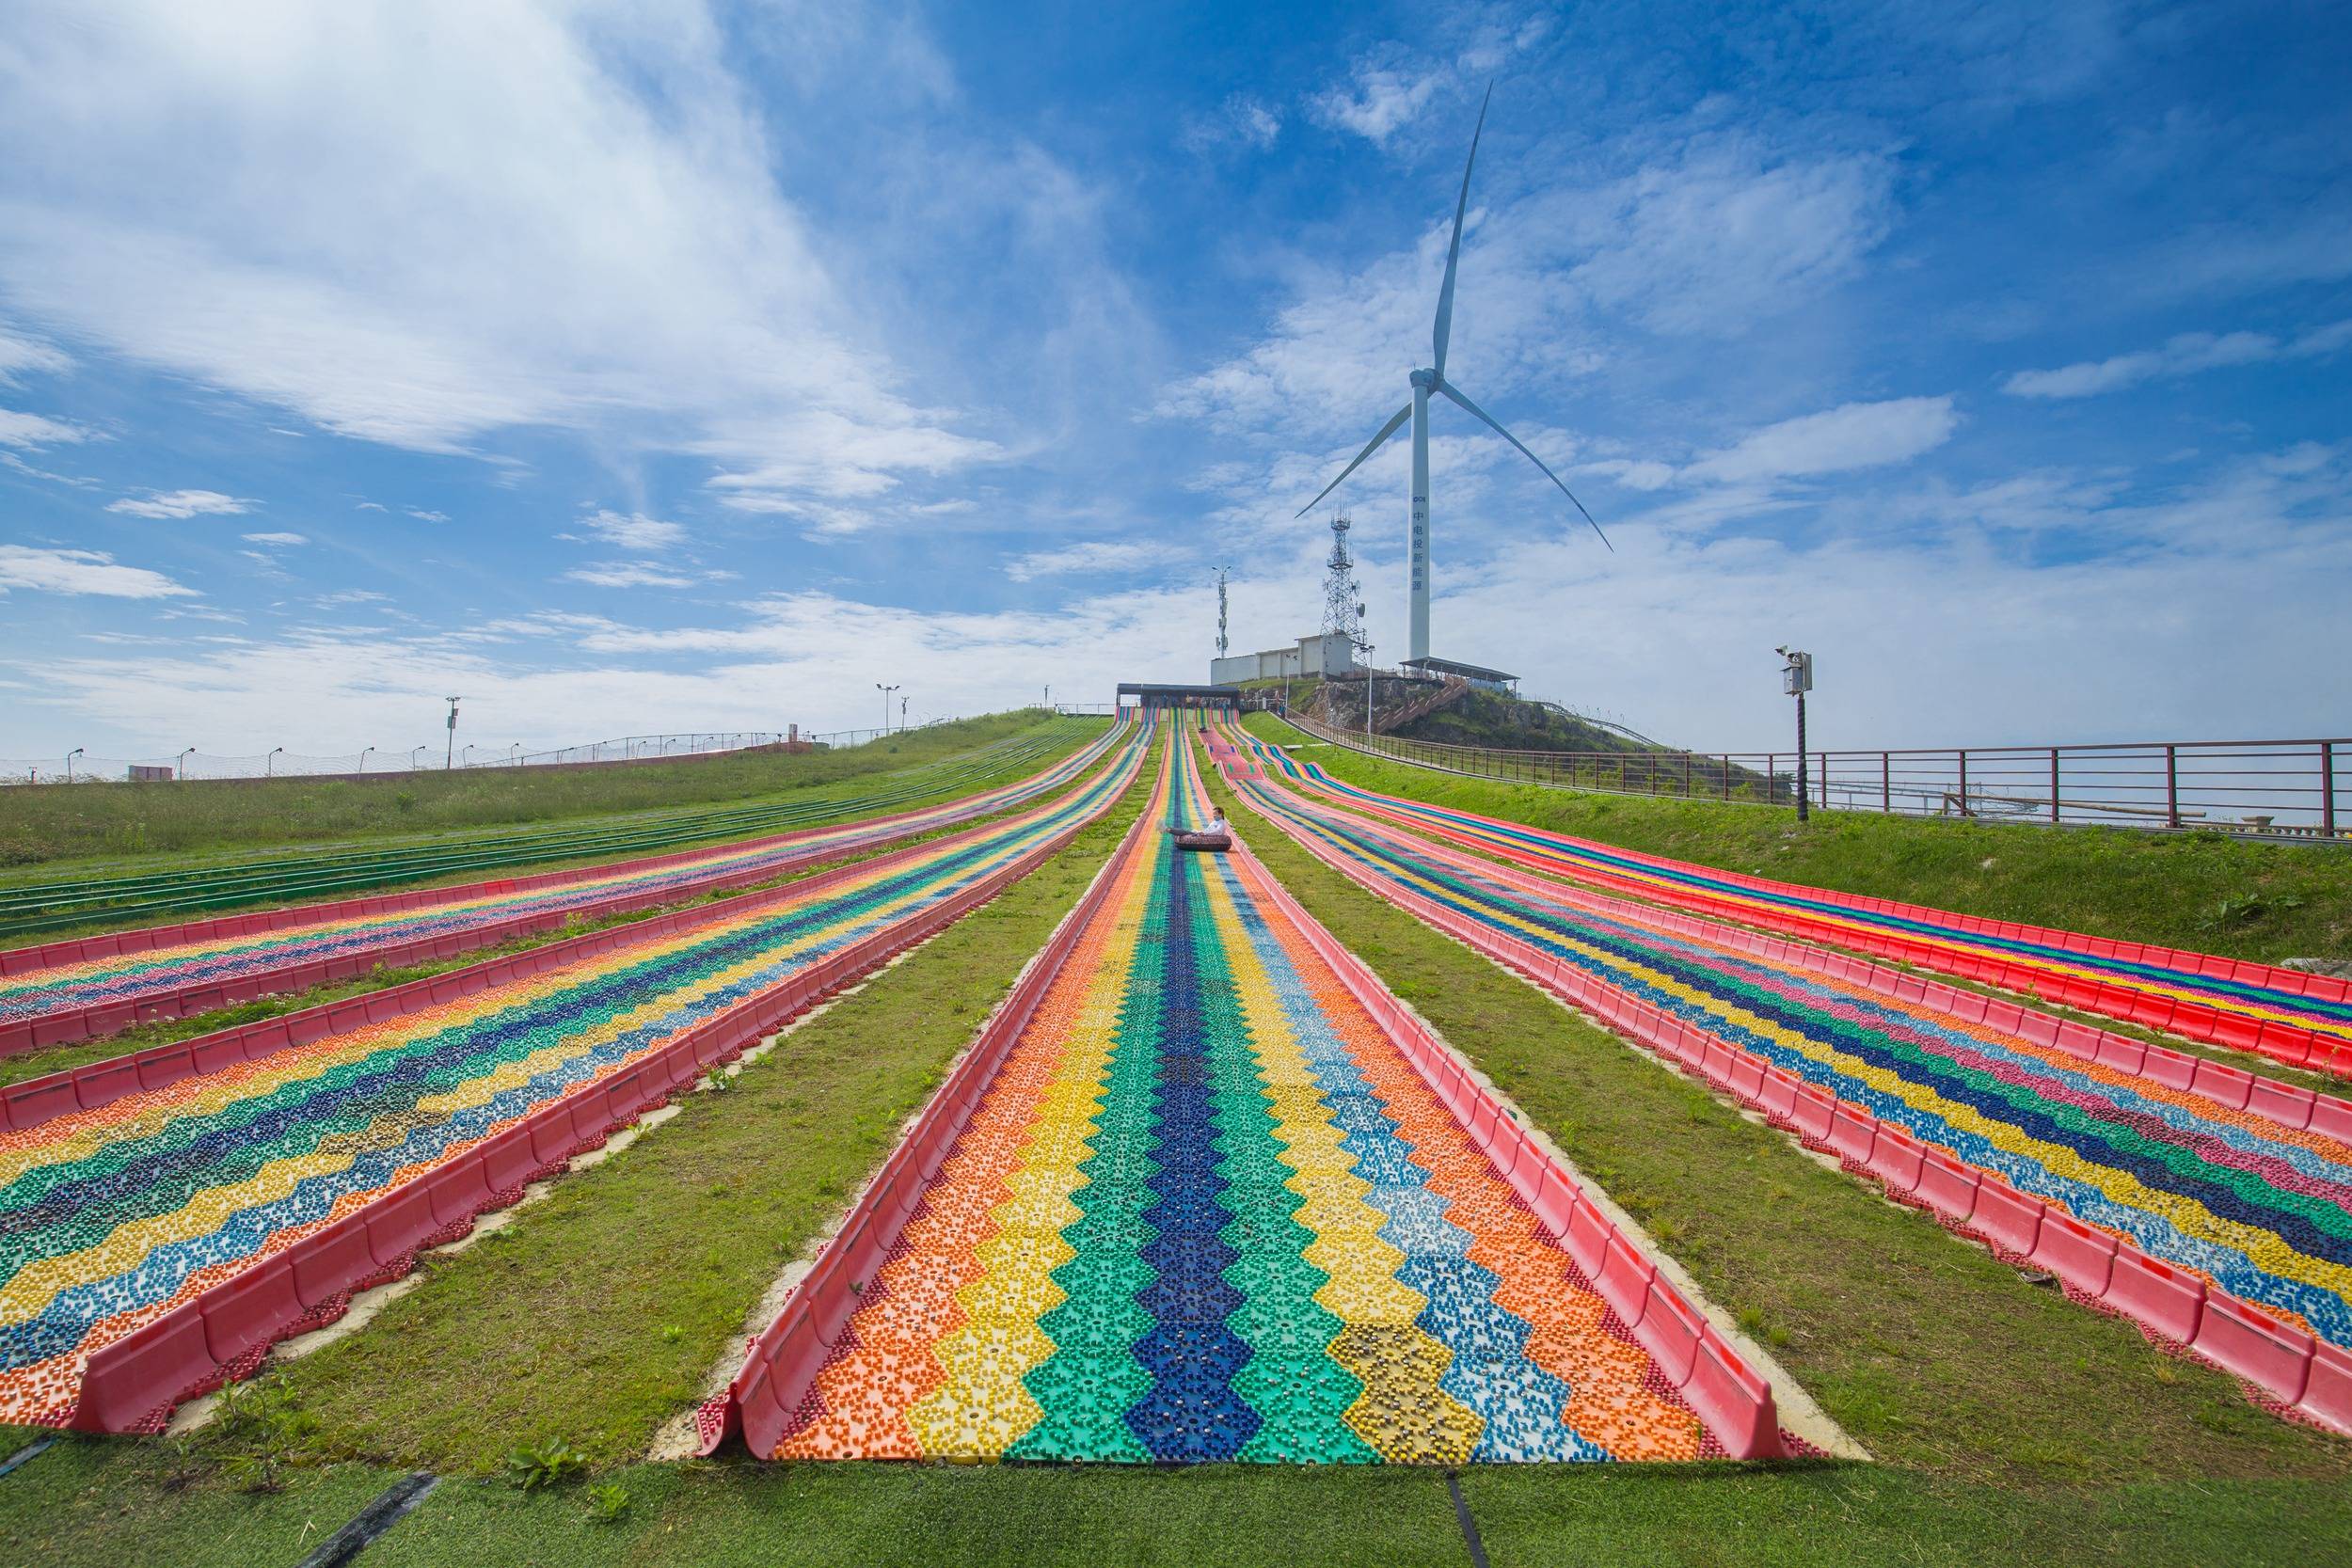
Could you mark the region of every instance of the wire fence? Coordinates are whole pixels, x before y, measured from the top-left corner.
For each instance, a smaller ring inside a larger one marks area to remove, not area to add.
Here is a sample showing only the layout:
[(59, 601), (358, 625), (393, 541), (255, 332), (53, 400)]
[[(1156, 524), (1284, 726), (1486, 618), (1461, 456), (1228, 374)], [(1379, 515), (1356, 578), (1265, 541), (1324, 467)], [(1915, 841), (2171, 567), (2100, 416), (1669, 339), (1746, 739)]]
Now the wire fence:
[(2206, 829), (2290, 840), (2352, 842), (2352, 738), (2166, 742), (1821, 752), (1711, 752), (1668, 750), (1551, 752), (1452, 745), (1337, 729), (1293, 711), (1288, 721), (1330, 743), (1429, 768), (1483, 778), (1614, 793), (1794, 806), (1801, 788), (1816, 809), (2060, 825), (2101, 825), (2170, 831)]

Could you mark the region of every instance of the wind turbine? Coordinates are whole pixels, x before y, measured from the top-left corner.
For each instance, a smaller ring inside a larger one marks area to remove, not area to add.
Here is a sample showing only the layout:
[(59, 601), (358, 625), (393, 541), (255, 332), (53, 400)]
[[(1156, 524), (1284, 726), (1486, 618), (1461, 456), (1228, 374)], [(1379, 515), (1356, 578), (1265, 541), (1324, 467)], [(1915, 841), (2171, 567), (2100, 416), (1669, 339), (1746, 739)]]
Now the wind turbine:
[(1445, 371), (1467, 194), (1491, 88), (1490, 85), (1480, 113), (1461, 186), (1433, 331), (1434, 367), (1410, 372), (1411, 402), (1389, 419), (1359, 454), (1296, 515), (1304, 516), (1410, 420), (1412, 448), (1409, 631), (1409, 659), (1427, 658), (1430, 583), (1428, 423), (1430, 395), (1440, 394), (1495, 431), (1531, 461), (1562, 490), (1613, 553), (1604, 532), (1560, 479), (1517, 438), (1446, 379)]

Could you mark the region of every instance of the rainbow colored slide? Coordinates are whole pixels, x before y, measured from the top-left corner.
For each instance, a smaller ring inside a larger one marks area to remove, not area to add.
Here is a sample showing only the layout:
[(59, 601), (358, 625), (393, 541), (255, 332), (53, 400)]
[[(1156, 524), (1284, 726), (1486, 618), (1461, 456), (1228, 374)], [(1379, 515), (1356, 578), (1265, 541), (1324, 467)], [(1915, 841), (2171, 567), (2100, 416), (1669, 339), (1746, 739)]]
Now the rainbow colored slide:
[(2259, 1054), (2298, 1068), (2352, 1076), (2352, 983), (2275, 966), (1979, 917), (1717, 870), (1361, 788), (1240, 730), (1230, 737), (1257, 767), (1288, 779), (1305, 794), (1425, 835), (1571, 880), (2003, 987), (2069, 1007)]
[(1057, 764), (1017, 783), (911, 812), (607, 865), (119, 932), (0, 953), (0, 1055), (101, 1036), (152, 1019), (194, 1015), (264, 993), (302, 990), (388, 965), (448, 957), (582, 918), (644, 909), (763, 881), (1027, 804), (1084, 775), (1122, 738), (1115, 728)]
[(1208, 818), (1190, 746), (1177, 745), (1151, 811), (872, 1186), (704, 1422), (710, 1449), (737, 1432), (762, 1457), (1125, 1462), (1422, 1463), (1667, 1460), (1788, 1452), (1770, 1386), (1404, 1009), (1238, 847), (1228, 856), (1184, 855), (1162, 832)]
[(785, 887), (741, 895), (656, 925), (581, 939), (514, 979), (410, 997), (379, 1017), (295, 1043), (0, 1133), (0, 1421), (151, 1431), (180, 1399), (250, 1370), (274, 1339), (341, 1314), (354, 1289), (406, 1271), (418, 1248), (463, 1232), (480, 1211), (513, 1201), (521, 1189), (788, 1017), (1002, 890), (1107, 809), (1139, 773), (1146, 745), (1132, 728), (1090, 779), (1021, 814)]
[(1219, 745), (1242, 800), (1335, 870), (1590, 1011), (1949, 1223), (2055, 1275), (2072, 1290), (2241, 1374), (2273, 1404), (2352, 1433), (2352, 1105), (1997, 1000), (1728, 924), (1622, 899), (1455, 849), (1396, 826), (1393, 814), (1357, 813), (1281, 785), (1253, 764), (1279, 762), (1229, 731)]

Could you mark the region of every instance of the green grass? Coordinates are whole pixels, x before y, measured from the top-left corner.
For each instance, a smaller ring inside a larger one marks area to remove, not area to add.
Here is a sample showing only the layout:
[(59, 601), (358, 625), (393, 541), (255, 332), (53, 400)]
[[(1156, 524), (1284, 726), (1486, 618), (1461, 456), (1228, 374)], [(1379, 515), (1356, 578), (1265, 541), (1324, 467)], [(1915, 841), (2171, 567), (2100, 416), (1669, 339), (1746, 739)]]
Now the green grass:
[(1253, 734), (1279, 743), (1306, 745), (1298, 756), (1356, 785), (1710, 866), (1976, 914), (2273, 962), (2295, 957), (2352, 957), (2352, 854), (2335, 847), (2261, 844), (2216, 832), (2160, 834), (2120, 829), (2061, 829), (1825, 812), (1800, 826), (1791, 809), (1607, 795), (1464, 778), (1320, 743), (1269, 715), (1252, 715), (1244, 721)]
[[(614, 1524), (593, 1522), (584, 1485), (524, 1493), (497, 1481), (448, 1480), (360, 1559), (367, 1568), (435, 1568), (490, 1563), (520, 1568), (715, 1568), (882, 1563), (987, 1568), (1257, 1568), (1269, 1563), (1410, 1568), (1469, 1563), (1441, 1474), (1423, 1470), (1196, 1468), (1181, 1470), (735, 1464), (623, 1466), (599, 1478), (627, 1491), (628, 1509)], [(2352, 1536), (2352, 1492), (2262, 1481), (1995, 1495), (1881, 1466), (1821, 1466), (1760, 1472), (1629, 1466), (1568, 1471), (1469, 1470), (1460, 1481), (1494, 1564), (1756, 1565), (2089, 1563), (2132, 1568), (2305, 1568), (2328, 1559), (2312, 1544)], [(144, 1562), (245, 1568), (294, 1563), (400, 1473), (356, 1465), (298, 1473), (280, 1494), (249, 1496), (165, 1446), (71, 1439), (0, 1484), (0, 1560), (88, 1568)]]
[(940, 760), (1043, 727), (1050, 720), (1033, 708), (942, 724), (860, 748), (793, 754), (767, 752), (600, 768), (427, 770), (367, 782), (294, 779), (155, 784), (26, 786), (0, 790), (0, 866), (39, 866), (9, 879), (48, 879), (82, 869), (76, 863), (103, 857), (111, 871), (124, 857), (139, 857), (126, 871), (169, 870), (182, 862), (146, 860), (148, 856), (187, 855), (190, 866), (259, 846), (286, 851), (358, 838), (372, 847), (463, 833), (468, 830), (758, 800)]

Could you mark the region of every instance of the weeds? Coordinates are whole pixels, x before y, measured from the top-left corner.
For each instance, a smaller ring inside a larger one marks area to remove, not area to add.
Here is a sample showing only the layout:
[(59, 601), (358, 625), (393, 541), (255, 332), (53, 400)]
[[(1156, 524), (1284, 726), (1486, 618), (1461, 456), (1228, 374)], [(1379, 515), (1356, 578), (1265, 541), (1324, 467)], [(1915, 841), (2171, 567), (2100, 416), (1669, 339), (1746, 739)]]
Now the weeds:
[(509, 1460), (508, 1472), (512, 1484), (526, 1492), (563, 1482), (584, 1470), (589, 1463), (586, 1453), (563, 1437), (548, 1437), (516, 1449)]

